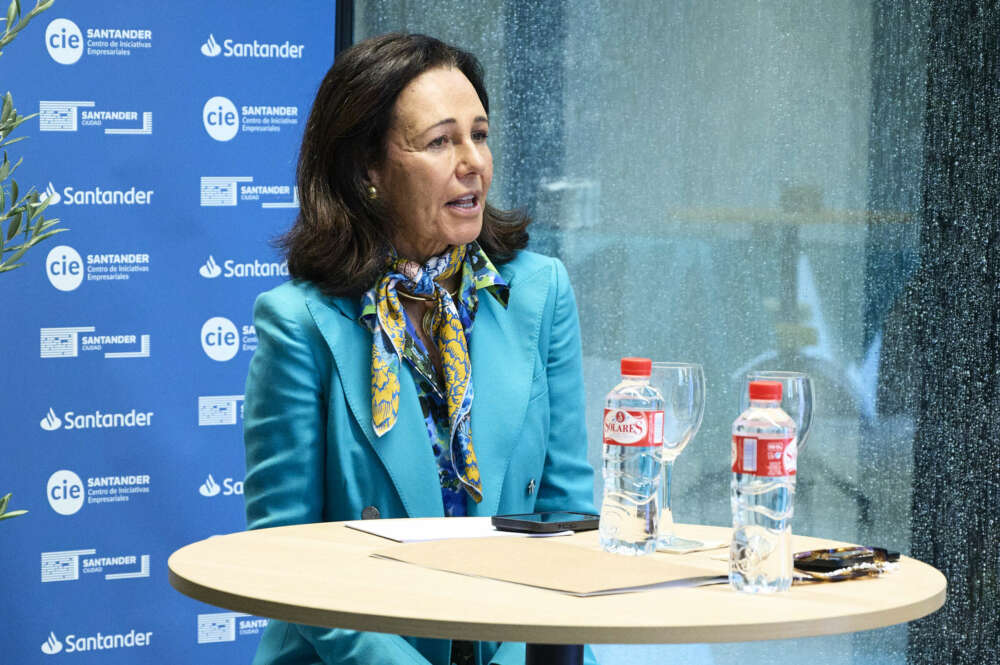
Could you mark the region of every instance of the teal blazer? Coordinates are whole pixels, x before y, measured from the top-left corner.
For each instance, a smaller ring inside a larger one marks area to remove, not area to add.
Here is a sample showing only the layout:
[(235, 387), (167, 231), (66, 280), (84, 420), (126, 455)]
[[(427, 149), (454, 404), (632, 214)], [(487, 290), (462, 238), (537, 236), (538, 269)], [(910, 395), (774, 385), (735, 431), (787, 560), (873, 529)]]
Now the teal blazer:
[[(311, 283), (293, 280), (258, 296), (253, 317), (259, 344), (251, 363), (246, 387), (244, 421), (247, 467), (244, 489), (249, 529), (325, 521), (356, 520), (377, 510), (382, 518), (443, 516), (443, 505), (437, 470), (415, 386), (408, 370), (401, 372), (398, 421), (382, 438), (373, 433), (370, 400), (371, 333), (358, 322), (359, 299), (326, 297)], [(482, 503), (468, 502), (470, 516), (553, 510), (593, 511), (593, 471), (588, 463), (580, 337), (575, 300), (564, 265), (555, 259), (524, 251), (498, 269), (511, 288), (506, 310), (492, 296), (481, 295), (469, 346), (476, 394), (471, 413), (471, 430), (484, 490)], [(273, 665), (316, 663), (449, 664), (450, 641), (321, 628), (272, 621), (265, 630), (254, 663)], [(524, 644), (479, 643), (477, 663), (524, 664)]]

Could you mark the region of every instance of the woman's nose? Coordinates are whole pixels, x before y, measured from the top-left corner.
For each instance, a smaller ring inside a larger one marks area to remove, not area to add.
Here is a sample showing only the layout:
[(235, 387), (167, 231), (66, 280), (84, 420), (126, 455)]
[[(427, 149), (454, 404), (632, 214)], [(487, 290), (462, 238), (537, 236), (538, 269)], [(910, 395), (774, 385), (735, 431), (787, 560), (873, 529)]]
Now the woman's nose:
[(471, 141), (466, 141), (459, 145), (458, 174), (460, 176), (468, 175), (470, 173), (482, 173), (489, 159), (483, 152), (483, 148), (478, 144)]

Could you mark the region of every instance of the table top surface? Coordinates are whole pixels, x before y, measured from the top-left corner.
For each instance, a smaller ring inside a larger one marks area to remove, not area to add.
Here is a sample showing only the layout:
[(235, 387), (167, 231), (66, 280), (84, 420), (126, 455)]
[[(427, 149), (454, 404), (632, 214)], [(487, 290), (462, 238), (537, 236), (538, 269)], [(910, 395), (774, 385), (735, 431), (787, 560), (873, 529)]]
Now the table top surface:
[[(235, 611), (305, 624), (427, 637), (544, 643), (676, 643), (751, 641), (845, 633), (894, 625), (924, 616), (944, 605), (947, 581), (933, 566), (901, 556), (899, 570), (879, 578), (794, 586), (788, 593), (757, 595), (736, 592), (727, 585), (660, 588), (613, 595), (578, 597), (555, 591), (484, 578), (472, 577), (369, 556), (394, 542), (351, 529), (340, 523), (317, 523), (216, 536), (178, 549), (168, 561), (170, 583), (180, 592), (207, 603)], [(677, 524), (677, 535), (704, 540), (729, 539), (730, 528)], [(653, 554), (683, 562), (715, 565), (724, 573), (727, 563), (717, 560), (726, 549), (680, 555)], [(793, 535), (793, 551), (841, 546), (847, 543)], [(597, 531), (557, 538), (559, 542), (599, 549)]]

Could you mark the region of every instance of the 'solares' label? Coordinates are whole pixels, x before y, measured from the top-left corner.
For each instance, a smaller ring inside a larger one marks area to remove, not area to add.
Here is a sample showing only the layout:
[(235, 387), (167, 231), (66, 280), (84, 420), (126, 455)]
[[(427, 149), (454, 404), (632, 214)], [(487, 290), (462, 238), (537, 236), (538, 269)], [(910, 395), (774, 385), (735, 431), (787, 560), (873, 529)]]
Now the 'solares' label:
[(610, 445), (633, 446), (662, 446), (663, 436), (663, 411), (631, 411), (620, 409), (605, 409), (603, 424), (603, 443)]
[(766, 438), (734, 435), (732, 441), (732, 472), (737, 473), (772, 477), (781, 476), (792, 476), (796, 474), (797, 447), (797, 438)]

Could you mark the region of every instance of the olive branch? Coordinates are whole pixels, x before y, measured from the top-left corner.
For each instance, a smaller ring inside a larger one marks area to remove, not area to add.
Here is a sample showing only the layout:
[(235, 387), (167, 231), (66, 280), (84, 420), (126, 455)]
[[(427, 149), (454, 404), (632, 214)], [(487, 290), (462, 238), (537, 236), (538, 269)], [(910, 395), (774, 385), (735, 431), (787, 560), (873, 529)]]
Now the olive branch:
[(7, 511), (7, 506), (12, 494), (8, 493), (0, 499), (0, 521), (26, 514), (29, 511), (23, 510)]
[[(19, 157), (12, 165), (5, 149), (0, 166), (0, 272), (6, 272), (21, 266), (20, 260), (28, 249), (49, 237), (65, 229), (52, 229), (59, 219), (45, 219), (43, 213), (48, 204), (33, 187), (23, 194), (12, 176), (24, 159)], [(20, 0), (11, 0), (4, 21), (4, 28), (0, 38), (0, 53), (33, 18), (53, 5), (54, 0), (36, 0), (36, 5), (26, 14), (22, 14)], [(4, 95), (0, 111), (0, 150), (27, 138), (23, 136), (11, 138), (11, 133), (23, 123), (38, 115), (21, 116), (14, 107), (10, 91)], [(10, 492), (0, 499), (0, 521), (27, 514), (26, 510), (7, 510), (11, 496)]]
[[(27, 250), (57, 233), (68, 230), (64, 228), (54, 229), (59, 219), (46, 219), (43, 214), (49, 203), (48, 197), (42, 197), (33, 187), (22, 193), (13, 175), (23, 161), (23, 156), (12, 163), (4, 149), (0, 167), (0, 273), (12, 270), (23, 265), (20, 261)], [(35, 6), (26, 14), (22, 14), (20, 0), (12, 0), (7, 9), (3, 32), (0, 36), (0, 49), (6, 46), (33, 18), (53, 5), (54, 0), (36, 0)], [(37, 113), (23, 116), (15, 109), (10, 91), (4, 95), (0, 111), (0, 150), (23, 140), (26, 136), (11, 138), (11, 133), (24, 122), (36, 117)]]

